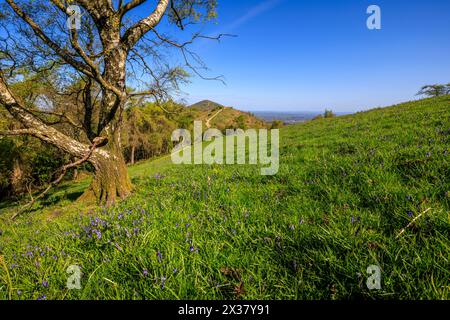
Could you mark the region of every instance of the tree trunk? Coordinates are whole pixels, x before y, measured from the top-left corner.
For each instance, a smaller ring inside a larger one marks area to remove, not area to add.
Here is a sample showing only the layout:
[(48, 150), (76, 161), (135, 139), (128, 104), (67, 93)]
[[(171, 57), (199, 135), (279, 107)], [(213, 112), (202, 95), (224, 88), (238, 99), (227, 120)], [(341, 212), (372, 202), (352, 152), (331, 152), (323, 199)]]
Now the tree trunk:
[(131, 160), (131, 165), (134, 165), (135, 163), (135, 152), (136, 148), (133, 144), (131, 151), (131, 158), (130, 162)]
[(14, 162), (13, 169), (11, 177), (11, 181), (12, 191), (14, 195), (18, 195), (24, 192), (25, 188), (24, 181), (24, 174), (23, 172), (21, 163), (19, 159), (15, 159)]
[(90, 186), (81, 197), (80, 200), (85, 201), (95, 201), (110, 206), (117, 202), (118, 199), (123, 200), (131, 194), (132, 190), (132, 184), (128, 174), (126, 163), (121, 152), (117, 152), (102, 150), (96, 150), (89, 161), (94, 167), (95, 172), (92, 182)]

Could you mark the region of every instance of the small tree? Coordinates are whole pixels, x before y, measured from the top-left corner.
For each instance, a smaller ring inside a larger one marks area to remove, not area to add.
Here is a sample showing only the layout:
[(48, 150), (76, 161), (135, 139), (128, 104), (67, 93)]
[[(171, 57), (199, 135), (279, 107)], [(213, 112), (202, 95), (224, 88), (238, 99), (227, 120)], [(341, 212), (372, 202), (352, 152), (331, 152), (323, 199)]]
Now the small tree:
[(442, 96), (449, 93), (449, 86), (443, 85), (439, 85), (435, 84), (437, 85), (426, 85), (421, 88), (417, 95), (424, 95), (430, 97), (435, 97)]
[(276, 120), (272, 122), (271, 125), (271, 129), (278, 129), (284, 127), (284, 122), (280, 120)]
[(324, 113), (324, 118), (334, 118), (336, 115), (332, 112), (334, 111), (326, 109)]

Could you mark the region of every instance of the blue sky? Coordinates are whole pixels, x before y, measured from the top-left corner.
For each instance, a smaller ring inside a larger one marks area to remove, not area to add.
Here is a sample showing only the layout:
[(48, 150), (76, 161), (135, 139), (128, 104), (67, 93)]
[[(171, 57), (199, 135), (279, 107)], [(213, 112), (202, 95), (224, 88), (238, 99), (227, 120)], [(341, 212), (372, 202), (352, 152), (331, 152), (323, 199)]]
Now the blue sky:
[[(321, 111), (328, 107), (339, 112), (351, 112), (416, 99), (415, 94), (423, 84), (450, 83), (450, 0), (375, 0), (371, 1), (359, 0), (219, 0), (219, 17), (216, 24), (207, 26), (203, 31), (208, 34), (221, 33), (233, 33), (239, 37), (225, 39), (220, 43), (200, 41), (194, 47), (210, 69), (209, 75), (224, 75), (227, 86), (215, 81), (206, 81), (196, 78), (192, 79), (192, 83), (183, 88), (187, 102), (209, 99), (244, 110), (257, 111), (271, 110), (280, 111)], [(372, 4), (380, 5), (382, 12), (382, 30), (367, 30), (367, 7)]]

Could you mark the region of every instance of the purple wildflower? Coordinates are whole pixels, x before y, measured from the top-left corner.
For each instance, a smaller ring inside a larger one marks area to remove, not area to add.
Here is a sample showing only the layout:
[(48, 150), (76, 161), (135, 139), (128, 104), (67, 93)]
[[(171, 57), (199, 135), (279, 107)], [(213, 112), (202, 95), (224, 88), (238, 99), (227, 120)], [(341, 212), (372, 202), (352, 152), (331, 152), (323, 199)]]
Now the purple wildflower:
[(134, 235), (137, 236), (139, 232), (139, 228), (135, 228), (134, 231)]
[(160, 251), (158, 251), (156, 255), (157, 255), (158, 262), (162, 262), (163, 257)]
[(414, 214), (413, 211), (408, 211), (407, 214), (410, 218), (413, 217)]
[(101, 239), (102, 237), (102, 233), (101, 232), (97, 230), (93, 230), (92, 232), (96, 235), (98, 239)]
[(175, 274), (178, 272), (177, 268), (174, 268), (173, 271), (174, 275)]
[(148, 276), (148, 272), (149, 274), (148, 269), (144, 269), (143, 272), (143, 274), (145, 277)]
[(46, 280), (45, 279), (42, 283), (42, 286), (46, 288), (50, 287), (49, 286), (49, 282)]
[(351, 221), (352, 224), (354, 224), (361, 221), (361, 218), (360, 217), (356, 217), (356, 218), (352, 216)]
[(45, 295), (43, 295), (37, 298), (38, 301), (45, 300), (47, 299), (47, 296)]

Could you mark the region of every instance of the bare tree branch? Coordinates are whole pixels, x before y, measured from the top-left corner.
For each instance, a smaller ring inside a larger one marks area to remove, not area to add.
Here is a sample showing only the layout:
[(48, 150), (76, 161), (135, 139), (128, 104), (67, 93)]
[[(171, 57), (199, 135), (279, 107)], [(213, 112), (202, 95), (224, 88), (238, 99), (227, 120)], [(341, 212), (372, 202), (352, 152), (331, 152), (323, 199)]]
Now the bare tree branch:
[(63, 49), (59, 46), (46, 35), (39, 26), (39, 25), (35, 23), (33, 19), (26, 14), (13, 0), (6, 0), (7, 2), (17, 15), (30, 26), (35, 34), (47, 45), (59, 56), (67, 63), (71, 65), (79, 71), (83, 73), (88, 76), (93, 76), (87, 67), (87, 66), (73, 58), (71, 54), (67, 50)]
[(147, 32), (151, 30), (158, 25), (167, 9), (170, 0), (159, 0), (158, 4), (154, 11), (147, 17), (141, 20), (127, 30), (122, 38), (122, 41), (125, 45), (128, 50), (134, 47), (134, 46)]

